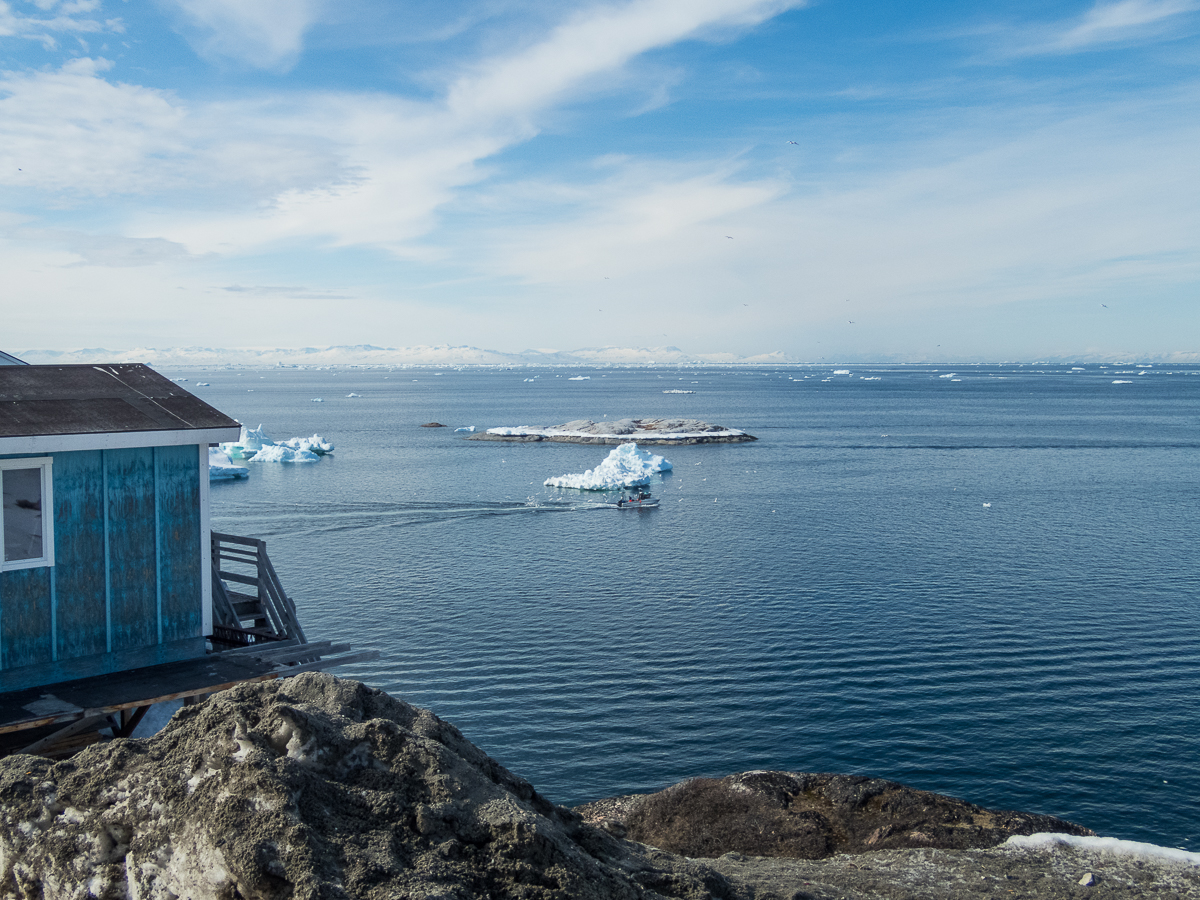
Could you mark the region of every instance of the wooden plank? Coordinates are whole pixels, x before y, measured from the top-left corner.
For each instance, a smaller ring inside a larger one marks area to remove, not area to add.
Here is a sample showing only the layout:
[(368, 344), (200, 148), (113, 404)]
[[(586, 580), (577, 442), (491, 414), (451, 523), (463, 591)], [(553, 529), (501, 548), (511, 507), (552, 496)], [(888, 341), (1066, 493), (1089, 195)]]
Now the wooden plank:
[(108, 494), (109, 552), (111, 619), (111, 649), (115, 651), (157, 643), (156, 555), (155, 551), (153, 453), (149, 447), (106, 451)]
[[(141, 706), (218, 691), (244, 682), (267, 680), (278, 677), (273, 663), (248, 656), (235, 656), (231, 654), (214, 654), (204, 657), (112, 673), (101, 677), (80, 679), (0, 694), (0, 734), (75, 720), (82, 717), (108, 714)], [(46, 694), (51, 694), (57, 708), (45, 710)]]
[(287, 677), (310, 671), (321, 671), (342, 665), (373, 660), (378, 658), (381, 653), (377, 650), (365, 650), (342, 657), (326, 659), (299, 665), (277, 667), (275, 671), (278, 677)]
[(251, 576), (225, 570), (220, 570), (219, 573), (226, 582), (231, 582), (244, 585), (257, 587), (259, 580), (257, 575)]
[(52, 662), (52, 635), (50, 581), (50, 569), (45, 567), (16, 570), (0, 573), (0, 640), (3, 644), (0, 657), (6, 669)]
[(54, 459), (56, 622), (56, 647), (58, 661), (104, 653), (107, 647), (105, 612), (102, 451), (96, 450), (56, 453)]
[(335, 645), (330, 641), (321, 641), (307, 644), (292, 644), (282, 647), (277, 644), (256, 645), (259, 652), (254, 654), (257, 658), (272, 661), (310, 657), (342, 652), (351, 649), (349, 644)]
[(262, 542), (258, 539), (223, 533), (213, 531), (212, 536), (213, 540), (227, 543), (244, 545), (256, 547)]
[[(291, 639), (287, 639), (282, 641), (272, 643), (268, 646), (263, 645), (239, 647), (221, 651), (221, 656), (252, 655), (259, 658), (263, 652), (270, 651), (276, 651), (291, 647), (301, 646), (298, 641)], [(327, 644), (332, 642), (319, 642)]]
[(158, 494), (156, 500), (158, 508), (160, 569), (162, 605), (162, 640), (171, 641), (201, 635), (203, 624), (202, 592), (200, 572), (201, 558), (201, 532), (199, 514), (199, 476), (198, 456), (193, 447), (157, 447), (154, 452), (158, 475)]
[(240, 620), (228, 592), (220, 578), (213, 574), (212, 589), (214, 625), (220, 624), (230, 627), (240, 627)]
[(25, 754), (35, 755), (63, 740), (86, 730), (101, 727), (105, 727), (110, 724), (107, 716), (98, 715), (84, 717), (22, 748), (19, 752)]

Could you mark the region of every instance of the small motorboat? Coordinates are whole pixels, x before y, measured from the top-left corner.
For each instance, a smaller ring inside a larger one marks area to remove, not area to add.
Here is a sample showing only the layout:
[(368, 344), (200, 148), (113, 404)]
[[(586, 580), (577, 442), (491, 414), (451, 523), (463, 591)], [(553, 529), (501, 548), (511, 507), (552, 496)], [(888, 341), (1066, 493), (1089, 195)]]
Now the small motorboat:
[(614, 506), (619, 509), (644, 509), (658, 507), (659, 501), (651, 496), (649, 492), (642, 489), (638, 489), (618, 499)]

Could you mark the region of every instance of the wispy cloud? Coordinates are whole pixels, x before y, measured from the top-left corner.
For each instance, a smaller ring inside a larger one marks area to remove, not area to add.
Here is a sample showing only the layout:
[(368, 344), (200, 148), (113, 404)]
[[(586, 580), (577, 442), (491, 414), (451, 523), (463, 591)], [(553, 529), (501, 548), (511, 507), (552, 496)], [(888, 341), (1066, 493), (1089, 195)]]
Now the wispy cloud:
[(261, 69), (283, 71), (290, 69), (302, 52), (305, 33), (319, 18), (324, 0), (169, 0), (183, 15), (188, 27), (182, 30), (196, 51), (205, 56), (230, 58)]
[(119, 17), (101, 18), (101, 0), (34, 0), (34, 6), (45, 15), (25, 15), (15, 10), (11, 3), (0, 0), (0, 37), (19, 37), (39, 41), (49, 49), (57, 47), (58, 41), (56, 35), (68, 34), (72, 35), (110, 33), (121, 33), (124, 29), (124, 23)]
[(1117, 2), (1099, 2), (1081, 16), (1040, 26), (1023, 28), (1004, 32), (1010, 42), (1005, 55), (1020, 56), (1080, 52), (1124, 43), (1157, 39), (1170, 39), (1180, 36), (1178, 28), (1183, 18), (1200, 10), (1200, 4), (1194, 0), (1117, 0)]

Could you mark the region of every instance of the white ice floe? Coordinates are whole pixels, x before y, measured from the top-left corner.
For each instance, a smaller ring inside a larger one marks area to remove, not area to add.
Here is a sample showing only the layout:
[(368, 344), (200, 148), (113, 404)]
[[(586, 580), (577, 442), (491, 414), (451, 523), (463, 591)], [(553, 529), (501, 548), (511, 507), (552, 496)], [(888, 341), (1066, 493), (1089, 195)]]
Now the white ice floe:
[(575, 381), (590, 380), (590, 376), (575, 376), (567, 379), (569, 381)]
[(209, 477), (210, 481), (241, 479), (249, 477), (249, 470), (244, 467), (235, 466), (229, 456), (217, 448), (209, 447)]
[(835, 370), (832, 374), (835, 375), (850, 375), (852, 370), (844, 369)]
[(663, 457), (638, 448), (637, 443), (625, 443), (614, 448), (600, 465), (581, 474), (570, 474), (548, 479), (544, 482), (545, 486), (599, 491), (614, 490), (648, 484), (652, 476), (673, 469), (672, 464)]
[(1056, 847), (1071, 847), (1081, 850), (1155, 861), (1165, 861), (1185, 865), (1200, 866), (1200, 853), (1151, 844), (1108, 837), (1080, 836), (1057, 833), (1036, 833), (1028, 836), (1012, 836), (1001, 846), (1025, 849), (1052, 849)]
[(472, 433), (476, 430), (474, 425), (456, 428), (455, 431), (457, 433)]
[(248, 461), (257, 463), (270, 462), (293, 463), (304, 463), (320, 461), (319, 455), (309, 450), (303, 449), (298, 449), (282, 444), (276, 444), (264, 447), (255, 453)]
[(1114, 380), (1111, 384), (1131, 384), (1134, 383), (1130, 380)]
[(949, 379), (954, 378), (957, 373), (948, 373), (937, 376), (940, 378), (945, 379)]
[(352, 393), (346, 394), (347, 398), (360, 398), (362, 395), (359, 394), (354, 392), (350, 392)]
[(674, 389), (664, 390), (663, 393), (666, 394), (693, 394), (696, 392), (692, 390)]
[(248, 429), (243, 425), (239, 441), (220, 444), (220, 450), (230, 458), (256, 462), (312, 462), (334, 451), (334, 445), (319, 434), (315, 434), (310, 437), (295, 437), (279, 442), (272, 441), (265, 433), (261, 425), (255, 429)]

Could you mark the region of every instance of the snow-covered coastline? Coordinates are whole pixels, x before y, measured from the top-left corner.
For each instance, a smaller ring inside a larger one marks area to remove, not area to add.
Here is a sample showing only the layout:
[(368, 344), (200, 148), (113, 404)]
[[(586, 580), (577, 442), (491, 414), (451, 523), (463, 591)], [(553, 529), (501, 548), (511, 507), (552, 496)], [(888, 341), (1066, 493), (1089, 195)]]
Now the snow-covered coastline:
[(741, 430), (690, 419), (626, 419), (608, 421), (577, 420), (556, 426), (498, 426), (470, 436), (468, 440), (514, 441), (519, 442), (551, 441), (590, 444), (620, 444), (634, 440), (639, 444), (660, 446), (714, 443), (732, 443), (753, 441), (758, 439)]

